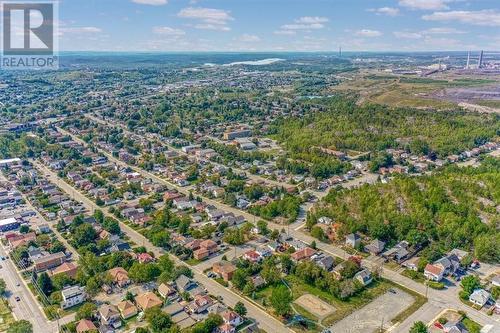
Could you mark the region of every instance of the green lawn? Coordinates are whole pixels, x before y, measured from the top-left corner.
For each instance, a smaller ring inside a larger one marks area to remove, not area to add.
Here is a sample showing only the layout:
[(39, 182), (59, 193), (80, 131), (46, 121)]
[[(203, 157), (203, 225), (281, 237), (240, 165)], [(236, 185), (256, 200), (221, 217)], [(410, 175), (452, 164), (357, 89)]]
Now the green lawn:
[(1, 320), (0, 325), (0, 332), (3, 332), (7, 330), (11, 324), (15, 321), (7, 300), (1, 297), (0, 302), (0, 316)]
[(477, 323), (466, 317), (462, 320), (462, 322), (469, 332), (470, 333), (479, 333), (481, 329), (481, 326)]

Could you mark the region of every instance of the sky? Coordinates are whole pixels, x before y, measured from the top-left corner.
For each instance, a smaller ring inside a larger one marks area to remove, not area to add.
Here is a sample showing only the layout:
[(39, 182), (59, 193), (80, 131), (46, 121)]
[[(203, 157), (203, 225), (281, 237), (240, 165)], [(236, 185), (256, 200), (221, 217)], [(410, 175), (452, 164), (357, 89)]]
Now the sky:
[(61, 51), (271, 51), (337, 51), (340, 45), (344, 51), (405, 51), (500, 50), (500, 0), (495, 0), (59, 0), (59, 43)]

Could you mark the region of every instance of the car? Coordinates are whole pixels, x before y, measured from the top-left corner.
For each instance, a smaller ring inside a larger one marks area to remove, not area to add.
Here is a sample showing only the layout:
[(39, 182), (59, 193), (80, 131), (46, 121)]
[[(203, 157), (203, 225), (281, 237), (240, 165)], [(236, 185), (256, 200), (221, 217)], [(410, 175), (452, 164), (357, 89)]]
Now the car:
[(15, 299), (18, 303), (20, 301), (20, 297), (18, 296), (16, 296)]
[(390, 290), (389, 288), (389, 292), (393, 294), (397, 294), (396, 290), (395, 290), (391, 288)]
[(17, 281), (16, 286), (19, 287), (20, 285), (19, 281), (18, 283)]

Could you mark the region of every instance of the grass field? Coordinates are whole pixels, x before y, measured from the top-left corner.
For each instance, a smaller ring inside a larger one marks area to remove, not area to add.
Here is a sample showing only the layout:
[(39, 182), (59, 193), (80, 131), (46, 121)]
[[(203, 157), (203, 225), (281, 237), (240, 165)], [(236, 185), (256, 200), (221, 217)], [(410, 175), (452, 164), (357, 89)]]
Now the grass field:
[(6, 299), (2, 298), (0, 300), (0, 332), (3, 332), (7, 330), (11, 324), (15, 321), (13, 315)]

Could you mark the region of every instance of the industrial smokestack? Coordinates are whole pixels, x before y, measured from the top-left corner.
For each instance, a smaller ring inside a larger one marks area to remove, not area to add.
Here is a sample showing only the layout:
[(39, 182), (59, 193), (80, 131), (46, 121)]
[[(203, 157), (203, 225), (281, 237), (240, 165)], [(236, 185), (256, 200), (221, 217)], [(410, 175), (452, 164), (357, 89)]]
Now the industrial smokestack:
[(478, 62), (478, 68), (482, 68), (483, 62), (483, 49), (482, 51), (481, 49), (480, 54)]
[(467, 60), (466, 66), (465, 69), (470, 69), (470, 51), (468, 51)]

